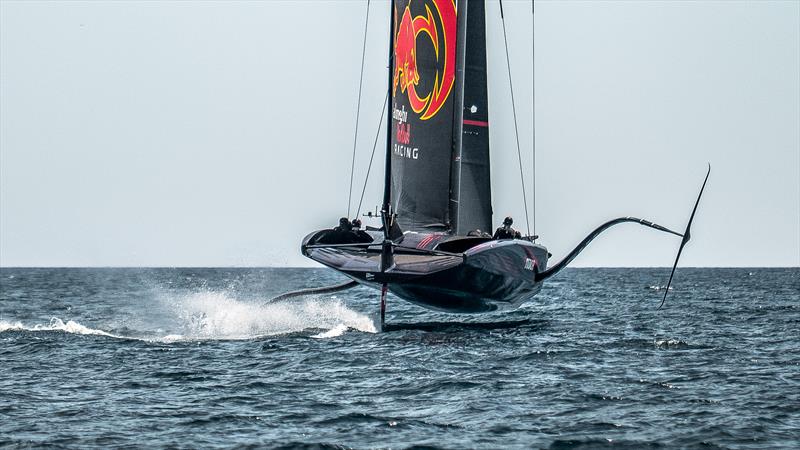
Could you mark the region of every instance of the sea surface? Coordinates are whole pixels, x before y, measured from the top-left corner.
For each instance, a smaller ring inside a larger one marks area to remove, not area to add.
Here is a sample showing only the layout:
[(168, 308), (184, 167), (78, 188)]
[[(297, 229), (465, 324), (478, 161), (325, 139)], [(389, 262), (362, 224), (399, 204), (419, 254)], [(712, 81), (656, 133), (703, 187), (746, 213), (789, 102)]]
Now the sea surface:
[(267, 300), (284, 291), (343, 282), (344, 278), (327, 269), (0, 269), (0, 274), (0, 448), (52, 446), (81, 448), (160, 447), (406, 448), (416, 446), (443, 448), (800, 448), (800, 269), (680, 269), (664, 308), (658, 309), (669, 269), (568, 269), (546, 284), (540, 295), (516, 311), (481, 315), (448, 315), (427, 311), (389, 296), (387, 317), (389, 332), (376, 333), (379, 292), (364, 288), (270, 305)]

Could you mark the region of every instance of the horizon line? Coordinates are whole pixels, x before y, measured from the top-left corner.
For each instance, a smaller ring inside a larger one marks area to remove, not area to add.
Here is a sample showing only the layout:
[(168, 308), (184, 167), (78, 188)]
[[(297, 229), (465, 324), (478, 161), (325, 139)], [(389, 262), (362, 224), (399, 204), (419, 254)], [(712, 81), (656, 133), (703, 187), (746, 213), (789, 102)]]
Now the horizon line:
[[(140, 266), (118, 266), (108, 265), (86, 266), (71, 266), (57, 265), (29, 266), (25, 265), (15, 266), (6, 266), (0, 265), (0, 270), (7, 269), (328, 269), (328, 267), (322, 266), (221, 266), (190, 265), (182, 266), (148, 266), (144, 265)], [(679, 266), (680, 269), (791, 269), (793, 268), (800, 269), (800, 265), (792, 266), (777, 266)], [(671, 266), (570, 266), (569, 269), (671, 269)]]

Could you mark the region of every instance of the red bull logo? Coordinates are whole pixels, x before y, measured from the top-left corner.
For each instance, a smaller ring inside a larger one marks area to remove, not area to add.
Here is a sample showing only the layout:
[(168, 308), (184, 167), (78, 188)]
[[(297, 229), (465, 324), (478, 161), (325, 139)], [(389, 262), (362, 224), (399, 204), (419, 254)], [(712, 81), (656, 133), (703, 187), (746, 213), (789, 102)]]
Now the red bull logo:
[[(454, 0), (428, 0), (425, 5), (425, 14), (412, 17), (411, 0), (404, 10), (396, 28), (394, 53), (393, 95), (397, 95), (398, 85), (401, 93), (406, 93), (410, 105), (414, 112), (421, 115), (420, 119), (425, 120), (434, 116), (441, 108), (449, 96), (455, 79), (456, 19), (456, 9)], [(418, 39), (428, 39), (431, 43), (434, 51), (435, 67), (434, 71), (425, 70), (424, 74), (433, 76), (431, 91), (424, 95), (419, 94), (420, 74), (417, 63), (418, 54), (417, 49)]]

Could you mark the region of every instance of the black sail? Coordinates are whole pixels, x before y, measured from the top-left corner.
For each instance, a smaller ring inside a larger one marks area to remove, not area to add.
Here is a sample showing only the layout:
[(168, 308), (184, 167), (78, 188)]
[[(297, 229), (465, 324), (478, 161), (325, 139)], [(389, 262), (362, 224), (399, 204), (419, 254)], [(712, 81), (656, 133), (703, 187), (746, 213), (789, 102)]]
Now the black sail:
[(486, 43), (485, 20), (485, 2), (481, 0), (463, 1), (462, 5), (467, 2), (467, 15), (459, 17), (459, 36), (465, 44), (459, 47), (459, 60), (457, 76), (457, 86), (463, 95), (456, 97), (456, 114), (454, 119), (455, 141), (454, 163), (452, 172), (451, 213), (454, 233), (462, 235), (477, 229), (492, 233), (492, 215), (490, 173)]
[(451, 0), (395, 0), (393, 4), (394, 16), (394, 58), (391, 91), (392, 95), (391, 160), (391, 198), (392, 206), (402, 230), (433, 231), (450, 229), (450, 178), (453, 153), (453, 131), (457, 20), (455, 3)]
[(460, 0), (457, 4), (452, 0), (395, 0), (393, 4), (394, 18), (392, 92), (391, 161), (391, 202), (402, 230), (423, 231), (446, 231), (463, 234), (476, 229), (491, 231), (491, 206), (485, 30), (485, 6), (483, 0)]

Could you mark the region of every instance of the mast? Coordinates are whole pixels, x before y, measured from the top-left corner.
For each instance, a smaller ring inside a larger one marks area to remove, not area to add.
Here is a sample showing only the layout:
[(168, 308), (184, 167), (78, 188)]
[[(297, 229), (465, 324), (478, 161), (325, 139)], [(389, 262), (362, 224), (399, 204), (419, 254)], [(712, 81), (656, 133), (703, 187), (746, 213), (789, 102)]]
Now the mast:
[(385, 165), (384, 190), (382, 211), (382, 219), (384, 231), (384, 235), (387, 239), (390, 235), (391, 221), (391, 175), (392, 171), (391, 167), (392, 151), (392, 128), (393, 122), (392, 118), (393, 100), (392, 92), (393, 88), (394, 58), (395, 48), (394, 50), (395, 16), (396, 14), (394, 0), (390, 0), (390, 26), (389, 31), (390, 35), (389, 46), (387, 93), (388, 97), (387, 106), (387, 121)]
[(488, 96), (485, 2), (461, 0), (459, 4), (458, 25), (458, 40), (456, 56), (456, 80), (453, 119), (453, 148), (451, 178), (450, 202), (451, 232), (457, 235), (464, 235), (474, 230), (490, 231), (492, 214), (490, 172)]
[(451, 174), (450, 191), (449, 231), (454, 234), (459, 234), (461, 189), (463, 145), (464, 91), (466, 50), (467, 44), (466, 39), (468, 6), (468, 0), (459, 0), (457, 7), (457, 23), (456, 66), (454, 112), (453, 137), (453, 160)]

